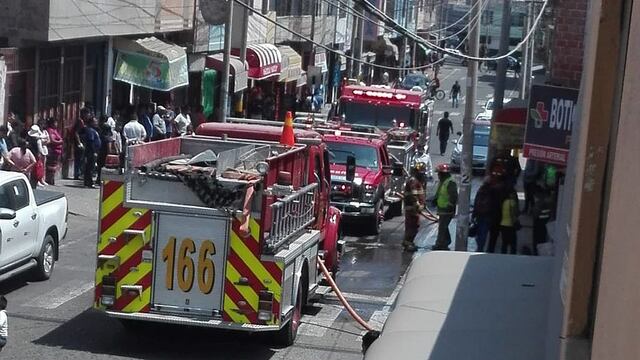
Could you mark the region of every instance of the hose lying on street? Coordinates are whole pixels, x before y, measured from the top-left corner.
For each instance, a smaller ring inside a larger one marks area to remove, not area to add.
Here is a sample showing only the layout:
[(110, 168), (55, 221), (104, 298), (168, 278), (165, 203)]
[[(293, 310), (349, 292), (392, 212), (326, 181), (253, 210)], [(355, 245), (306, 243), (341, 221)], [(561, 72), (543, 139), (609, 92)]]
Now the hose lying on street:
[(334, 292), (337, 296), (340, 301), (355, 321), (359, 323), (365, 330), (369, 331), (374, 330), (369, 324), (360, 317), (350, 305), (337, 286), (331, 275), (328, 270), (324, 264), (323, 260), (318, 256), (317, 259), (317, 263)]

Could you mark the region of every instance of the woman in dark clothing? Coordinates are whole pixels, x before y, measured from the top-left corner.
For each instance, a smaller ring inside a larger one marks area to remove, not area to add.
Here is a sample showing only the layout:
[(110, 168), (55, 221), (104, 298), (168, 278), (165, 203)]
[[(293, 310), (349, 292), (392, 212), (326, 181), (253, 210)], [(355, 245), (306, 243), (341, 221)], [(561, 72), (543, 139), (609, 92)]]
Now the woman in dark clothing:
[(111, 151), (113, 144), (114, 139), (111, 127), (107, 123), (108, 117), (103, 114), (100, 118), (98, 129), (98, 133), (100, 137), (101, 143), (97, 158), (97, 176), (96, 183), (100, 184), (101, 178), (101, 173), (102, 169), (105, 165), (107, 156)]

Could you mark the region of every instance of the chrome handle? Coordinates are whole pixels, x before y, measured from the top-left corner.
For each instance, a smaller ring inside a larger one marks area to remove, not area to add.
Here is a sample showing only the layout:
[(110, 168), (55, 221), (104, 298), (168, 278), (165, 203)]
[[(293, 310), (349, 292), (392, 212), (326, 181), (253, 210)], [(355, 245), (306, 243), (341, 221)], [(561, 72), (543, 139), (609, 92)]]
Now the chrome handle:
[(33, 221), (34, 220), (37, 218), (37, 214), (35, 212), (34, 215), (33, 213), (31, 217)]
[(17, 220), (16, 219), (13, 223), (14, 228), (15, 227), (19, 227), (18, 226), (20, 222)]

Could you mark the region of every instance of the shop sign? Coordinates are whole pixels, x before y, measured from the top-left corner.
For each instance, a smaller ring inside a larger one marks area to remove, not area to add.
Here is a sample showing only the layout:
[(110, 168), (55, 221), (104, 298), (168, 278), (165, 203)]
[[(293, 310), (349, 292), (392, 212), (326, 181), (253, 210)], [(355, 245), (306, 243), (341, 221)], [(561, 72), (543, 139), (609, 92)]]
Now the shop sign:
[(168, 91), (178, 87), (188, 85), (188, 64), (186, 55), (179, 59), (169, 63), (167, 59), (152, 57), (142, 54), (119, 51), (115, 68), (114, 79), (138, 86), (161, 91)]
[(571, 136), (578, 96), (578, 90), (569, 88), (551, 86), (533, 85), (531, 89), (528, 111), (528, 116), (525, 135), (524, 157), (565, 166), (567, 163), (571, 140)]

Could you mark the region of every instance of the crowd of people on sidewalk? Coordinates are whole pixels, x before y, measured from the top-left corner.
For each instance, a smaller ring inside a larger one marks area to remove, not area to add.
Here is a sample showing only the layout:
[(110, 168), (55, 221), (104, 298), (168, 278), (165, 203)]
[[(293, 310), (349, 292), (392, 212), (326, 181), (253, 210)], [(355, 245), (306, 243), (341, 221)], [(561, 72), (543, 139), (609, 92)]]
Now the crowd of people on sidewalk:
[(63, 150), (63, 139), (57, 127), (56, 118), (40, 119), (27, 129), (24, 123), (13, 113), (9, 113), (6, 124), (0, 125), (0, 151), (1, 157), (0, 161), (2, 169), (20, 172), (26, 175), (33, 187), (44, 186), (54, 183), (55, 173), (58, 168)]

